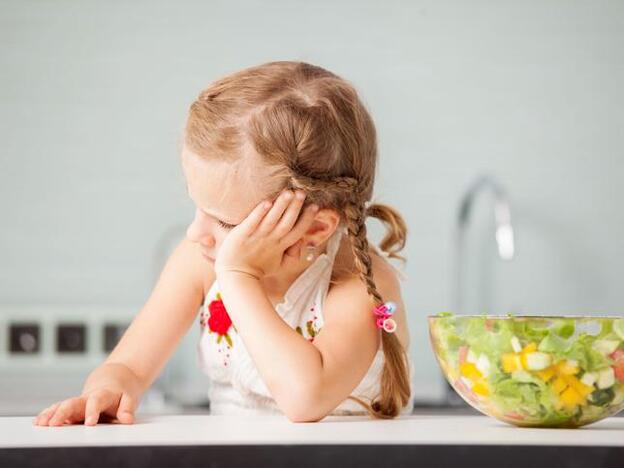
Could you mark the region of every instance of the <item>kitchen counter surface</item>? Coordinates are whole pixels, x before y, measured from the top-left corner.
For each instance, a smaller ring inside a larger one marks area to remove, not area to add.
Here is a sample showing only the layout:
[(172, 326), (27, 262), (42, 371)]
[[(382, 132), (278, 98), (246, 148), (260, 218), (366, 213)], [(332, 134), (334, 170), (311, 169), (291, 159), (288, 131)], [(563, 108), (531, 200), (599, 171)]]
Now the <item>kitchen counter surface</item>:
[(79, 425), (56, 427), (33, 427), (31, 417), (0, 417), (0, 466), (38, 466), (46, 459), (53, 465), (71, 466), (71, 462), (81, 462), (93, 466), (163, 466), (185, 460), (183, 466), (199, 466), (209, 459), (214, 463), (208, 466), (243, 466), (253, 460), (254, 465), (288, 466), (296, 460), (298, 467), (339, 461), (350, 466), (376, 466), (389, 461), (406, 466), (425, 456), (430, 462), (425, 466), (447, 466), (451, 463), (470, 461), (467, 466), (495, 466), (503, 462), (507, 468), (531, 464), (531, 468), (542, 466), (560, 466), (567, 456), (575, 462), (574, 466), (613, 466), (624, 467), (624, 418), (610, 418), (579, 429), (545, 429), (517, 428), (484, 416), (408, 415), (392, 420), (373, 420), (365, 416), (328, 417), (317, 423), (293, 423), (283, 416), (223, 416), (203, 415), (138, 416), (135, 425), (106, 424), (89, 427)]

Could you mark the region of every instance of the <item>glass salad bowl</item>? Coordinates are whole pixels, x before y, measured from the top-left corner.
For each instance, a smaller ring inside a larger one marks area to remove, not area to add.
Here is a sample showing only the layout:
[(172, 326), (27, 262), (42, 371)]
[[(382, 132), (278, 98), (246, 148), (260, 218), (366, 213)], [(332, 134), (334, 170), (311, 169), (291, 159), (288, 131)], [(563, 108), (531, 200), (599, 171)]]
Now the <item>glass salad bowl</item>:
[(447, 380), (463, 399), (480, 412), (516, 426), (539, 427), (579, 427), (613, 415), (624, 409), (624, 318), (601, 316), (590, 317), (572, 316), (520, 316), (454, 315), (449, 312), (428, 317), (430, 337), (434, 352)]

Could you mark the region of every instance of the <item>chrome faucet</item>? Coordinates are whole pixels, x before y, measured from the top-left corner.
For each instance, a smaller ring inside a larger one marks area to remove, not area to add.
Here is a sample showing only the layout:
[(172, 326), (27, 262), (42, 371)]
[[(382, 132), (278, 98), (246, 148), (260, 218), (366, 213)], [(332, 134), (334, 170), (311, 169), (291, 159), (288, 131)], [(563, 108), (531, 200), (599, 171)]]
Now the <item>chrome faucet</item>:
[(508, 261), (513, 259), (515, 253), (514, 232), (511, 222), (510, 203), (506, 192), (499, 182), (488, 174), (480, 176), (471, 184), (462, 197), (459, 207), (456, 228), (456, 256), (453, 312), (459, 314), (463, 313), (462, 294), (462, 271), (464, 256), (464, 237), (466, 227), (470, 219), (472, 206), (476, 195), (484, 189), (490, 189), (494, 195), (495, 238), (500, 258)]
[[(471, 211), (475, 197), (483, 190), (490, 189), (494, 195), (495, 240), (500, 258), (508, 261), (513, 259), (515, 253), (514, 232), (511, 222), (510, 203), (506, 192), (498, 181), (490, 175), (485, 174), (478, 177), (466, 190), (460, 202), (456, 227), (456, 257), (453, 294), (453, 312), (460, 315), (463, 311), (462, 296), (462, 270), (464, 258), (464, 241), (465, 231), (471, 216)], [(446, 383), (446, 403), (451, 406), (466, 406), (466, 404), (452, 388), (450, 384)]]

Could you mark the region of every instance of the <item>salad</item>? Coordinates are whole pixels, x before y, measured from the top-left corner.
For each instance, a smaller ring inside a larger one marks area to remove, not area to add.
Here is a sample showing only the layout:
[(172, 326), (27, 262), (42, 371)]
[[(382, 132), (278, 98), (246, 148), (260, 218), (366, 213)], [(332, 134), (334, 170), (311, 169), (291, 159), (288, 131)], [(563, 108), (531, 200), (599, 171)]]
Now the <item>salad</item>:
[(442, 313), (429, 318), (430, 334), (435, 353), (446, 377), (457, 392), (473, 406), (486, 414), (517, 425), (554, 427), (561, 426), (575, 427), (590, 423), (619, 412), (624, 406), (624, 318), (610, 317), (465, 316)]

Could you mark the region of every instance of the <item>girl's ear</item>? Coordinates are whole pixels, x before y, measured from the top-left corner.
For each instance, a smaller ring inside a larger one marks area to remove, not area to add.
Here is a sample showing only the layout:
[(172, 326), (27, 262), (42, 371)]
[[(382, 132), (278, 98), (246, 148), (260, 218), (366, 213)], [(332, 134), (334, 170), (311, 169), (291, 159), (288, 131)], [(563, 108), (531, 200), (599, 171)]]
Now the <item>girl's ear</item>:
[(340, 215), (333, 209), (324, 208), (318, 211), (311, 225), (306, 232), (302, 239), (304, 246), (312, 244), (317, 247), (327, 241), (337, 228), (340, 222)]

